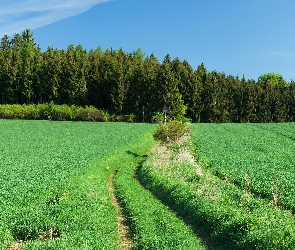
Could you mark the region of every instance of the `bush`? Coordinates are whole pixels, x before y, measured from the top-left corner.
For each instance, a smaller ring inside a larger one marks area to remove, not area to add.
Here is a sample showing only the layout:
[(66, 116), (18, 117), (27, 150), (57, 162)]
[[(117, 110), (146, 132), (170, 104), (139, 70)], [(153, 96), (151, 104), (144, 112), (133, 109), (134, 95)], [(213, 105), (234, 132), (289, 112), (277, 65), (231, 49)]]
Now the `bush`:
[(169, 122), (164, 124), (160, 124), (158, 128), (154, 133), (153, 135), (155, 139), (159, 140), (166, 143), (176, 142), (178, 140), (183, 136), (190, 133), (190, 129), (189, 124), (188, 122), (184, 122), (179, 120), (173, 120)]
[(154, 116), (152, 118), (152, 122), (154, 123), (158, 123), (160, 124), (165, 122), (165, 118), (163, 113), (161, 112), (156, 112)]
[[(10, 104), (0, 105), (0, 119), (17, 119), (40, 120), (45, 120), (68, 121), (109, 121), (111, 118), (107, 111), (99, 110), (93, 106), (79, 107), (74, 105), (70, 106), (66, 105), (56, 105), (52, 102), (44, 104), (34, 104), (22, 105), (16, 104), (8, 105)], [(132, 115), (127, 117), (128, 121), (132, 121), (136, 118)]]
[(63, 105), (55, 105), (49, 104), (52, 106), (51, 109), (51, 118), (52, 120), (63, 121), (74, 120), (75, 118), (75, 116), (73, 108), (71, 106)]
[(132, 113), (128, 115), (111, 115), (105, 110), (100, 110), (92, 106), (81, 107), (73, 105), (70, 106), (65, 104), (61, 105), (57, 105), (52, 102), (48, 103), (42, 104), (25, 104), (21, 105), (17, 104), (6, 104), (0, 105), (0, 119), (16, 119), (39, 120), (44, 120), (67, 121), (89, 121), (106, 122), (110, 121), (125, 122), (136, 122), (136, 115)]
[(91, 106), (83, 108), (81, 107), (75, 107), (74, 111), (75, 113), (75, 120), (78, 121), (104, 121), (104, 118), (103, 120), (102, 115), (103, 111), (101, 111)]

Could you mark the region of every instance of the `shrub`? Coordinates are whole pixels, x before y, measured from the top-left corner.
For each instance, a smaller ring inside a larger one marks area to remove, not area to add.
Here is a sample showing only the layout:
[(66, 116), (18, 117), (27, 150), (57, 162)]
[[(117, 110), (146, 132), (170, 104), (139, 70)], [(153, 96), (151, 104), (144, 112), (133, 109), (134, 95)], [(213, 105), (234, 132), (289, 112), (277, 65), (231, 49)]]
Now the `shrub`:
[(101, 114), (101, 111), (100, 111), (96, 109), (87, 108), (84, 112), (87, 113), (87, 119), (84, 120), (86, 121), (103, 121)]
[(155, 131), (153, 135), (155, 139), (159, 140), (166, 143), (176, 142), (181, 137), (185, 135), (190, 133), (190, 129), (189, 124), (188, 122), (184, 122), (179, 120), (173, 120), (169, 122), (164, 124), (160, 124), (156, 131)]
[(81, 106), (69, 105), (71, 106), (65, 104), (61, 105), (57, 105), (52, 102), (48, 103), (42, 104), (6, 104), (0, 105), (0, 119), (16, 119), (39, 120), (44, 120), (67, 121), (88, 121), (107, 122), (111, 121), (120, 122), (136, 122), (136, 115), (132, 113), (127, 115), (111, 115), (105, 110), (100, 110), (92, 106), (80, 107)]
[(164, 123), (165, 119), (164, 114), (161, 112), (156, 112), (154, 116), (152, 118), (152, 122), (155, 123), (160, 123), (158, 124)]
[[(107, 111), (99, 110), (93, 106), (79, 107), (74, 105), (70, 106), (66, 105), (57, 105), (52, 102), (44, 104), (33, 104), (23, 105), (15, 104), (9, 105), (11, 104), (0, 105), (0, 119), (17, 119), (40, 120), (46, 120), (69, 121), (97, 121), (102, 122), (110, 121), (111, 118)], [(131, 114), (130, 116), (126, 116), (126, 121), (133, 121), (135, 118), (135, 116)]]
[(110, 121), (111, 116), (110, 115), (107, 111), (101, 110), (101, 115), (102, 121), (106, 122)]
[(63, 105), (52, 105), (51, 112), (51, 118), (52, 120), (63, 121), (74, 120), (75, 116), (73, 109), (71, 106)]
[(128, 122), (134, 122), (136, 120), (136, 116), (132, 113), (129, 115), (125, 115), (125, 120)]
[(102, 115), (102, 111), (100, 111), (95, 108), (91, 106), (83, 108), (81, 107), (75, 107), (74, 112), (75, 110), (75, 120), (78, 121), (103, 121)]

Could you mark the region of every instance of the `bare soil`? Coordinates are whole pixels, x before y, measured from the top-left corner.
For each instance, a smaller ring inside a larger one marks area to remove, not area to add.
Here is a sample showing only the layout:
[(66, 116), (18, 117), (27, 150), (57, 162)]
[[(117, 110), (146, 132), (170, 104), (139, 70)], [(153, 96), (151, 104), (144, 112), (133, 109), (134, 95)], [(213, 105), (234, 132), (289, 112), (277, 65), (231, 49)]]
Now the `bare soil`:
[(118, 216), (117, 215), (118, 227), (118, 232), (120, 240), (119, 247), (122, 250), (127, 250), (132, 248), (132, 238), (130, 232), (129, 225), (128, 227), (127, 221), (123, 215), (123, 210), (118, 200), (115, 195), (113, 184), (113, 180), (115, 173), (115, 172), (109, 177), (107, 187), (108, 185), (108, 190), (111, 196), (112, 202), (117, 212)]
[(23, 244), (20, 242), (16, 242), (12, 244), (13, 245), (8, 246), (7, 250), (19, 250), (23, 249)]

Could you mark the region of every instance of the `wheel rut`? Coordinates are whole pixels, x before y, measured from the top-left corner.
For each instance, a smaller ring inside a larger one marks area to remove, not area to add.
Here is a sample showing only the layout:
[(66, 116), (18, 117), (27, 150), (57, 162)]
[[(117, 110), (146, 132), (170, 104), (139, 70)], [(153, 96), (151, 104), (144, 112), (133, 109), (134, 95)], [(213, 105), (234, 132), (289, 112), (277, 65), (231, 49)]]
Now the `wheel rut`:
[(113, 183), (114, 177), (116, 174), (118, 170), (115, 170), (109, 177), (107, 185), (108, 186), (108, 190), (111, 196), (111, 201), (117, 212), (118, 231), (119, 239), (119, 249), (123, 250), (127, 250), (132, 248), (133, 244), (132, 240), (132, 236), (130, 232), (130, 227), (129, 227), (127, 219), (124, 217), (123, 212), (123, 208), (117, 198), (115, 193), (115, 189)]

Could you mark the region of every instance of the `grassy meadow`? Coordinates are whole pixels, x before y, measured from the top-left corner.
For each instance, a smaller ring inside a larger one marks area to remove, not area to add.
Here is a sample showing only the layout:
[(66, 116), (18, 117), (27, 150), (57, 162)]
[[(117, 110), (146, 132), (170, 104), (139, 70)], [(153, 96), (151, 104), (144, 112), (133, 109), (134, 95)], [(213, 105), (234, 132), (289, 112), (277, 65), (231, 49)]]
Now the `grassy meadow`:
[[(0, 249), (214, 249), (295, 249), (295, 202), (293, 194), (295, 188), (294, 179), (295, 123), (270, 124), (191, 124), (192, 134), (188, 140), (171, 144), (160, 144), (154, 140), (152, 134), (158, 126), (153, 124), (42, 121), (16, 120), (0, 120)], [(118, 221), (118, 211), (118, 207), (126, 220), (129, 245), (123, 244)], [(114, 204), (112, 194), (118, 202)]]
[[(109, 175), (121, 164), (121, 160), (132, 145), (140, 144), (145, 138), (150, 138), (155, 126), (148, 124), (117, 123), (65, 122), (14, 120), (0, 120), (1, 133), (0, 150), (0, 233), (0, 245), (3, 249), (14, 242), (25, 241), (26, 249), (116, 249), (118, 242), (116, 212), (110, 200), (110, 196), (106, 187)], [(49, 240), (39, 241), (40, 237), (49, 238), (49, 229), (54, 229), (58, 234), (55, 240)], [(149, 139), (144, 146), (146, 151), (152, 145), (153, 140)]]
[(294, 187), (295, 167), (294, 157), (295, 143), (294, 139), (295, 123), (283, 123), (281, 124), (192, 124), (192, 140), (183, 144), (177, 144), (167, 145), (152, 153), (138, 171), (140, 182), (150, 190), (158, 198), (186, 222), (202, 240), (205, 245), (210, 249), (295, 249)]

